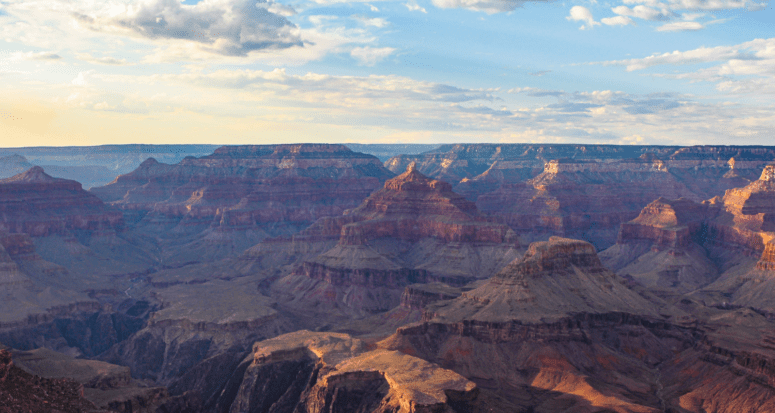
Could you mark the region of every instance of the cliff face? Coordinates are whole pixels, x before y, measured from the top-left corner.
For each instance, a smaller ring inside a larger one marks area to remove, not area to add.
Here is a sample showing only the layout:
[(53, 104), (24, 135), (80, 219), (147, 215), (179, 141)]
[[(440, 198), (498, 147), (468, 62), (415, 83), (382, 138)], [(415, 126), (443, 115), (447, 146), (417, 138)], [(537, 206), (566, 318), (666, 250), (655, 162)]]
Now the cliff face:
[(474, 412), (477, 408), (478, 389), (474, 383), (455, 373), (414, 357), (395, 351), (369, 350), (364, 342), (343, 334), (301, 331), (254, 344), (252, 351), (234, 371), (230, 381), (215, 399), (209, 399), (218, 411), (242, 412), (247, 411), (307, 412), (312, 413), (335, 412), (396, 413), (445, 412)]
[(23, 173), (0, 181), (0, 230), (12, 233), (25, 233), (35, 237), (54, 235), (68, 235), (75, 231), (110, 231), (120, 230), (124, 223), (121, 212), (108, 207), (96, 197), (83, 190), (79, 182), (54, 178), (45, 173), (41, 167), (34, 167)]
[(519, 320), (530, 322), (563, 318), (573, 313), (603, 313), (615, 311), (639, 314), (655, 315), (654, 305), (627, 287), (625, 281), (602, 266), (593, 246), (584, 241), (553, 237), (549, 241), (532, 243), (523, 257), (509, 264), (487, 282), (472, 290), (463, 293), (460, 298), (450, 301), (440, 302), (427, 308), (427, 317), (440, 317), (444, 319), (468, 319), (494, 321)]
[(211, 260), (238, 253), (266, 237), (294, 233), (323, 216), (336, 216), (358, 204), (392, 175), (374, 156), (353, 152), (341, 145), (303, 144), (298, 145), (226, 146), (218, 149), (211, 155), (198, 158), (189, 157), (174, 165), (166, 165), (149, 158), (134, 172), (119, 177), (110, 185), (91, 189), (93, 193), (121, 209), (144, 230), (154, 231), (161, 236), (169, 251), (165, 256), (168, 260), (198, 261)]
[(600, 254), (603, 262), (622, 276), (629, 277), (655, 292), (663, 295), (689, 292), (713, 282), (720, 275), (719, 264), (713, 262), (707, 249), (703, 233), (708, 231), (708, 224), (718, 213), (717, 208), (706, 202), (698, 203), (685, 199), (671, 200), (659, 198), (645, 207), (636, 219), (622, 224), (616, 244)]
[(95, 406), (83, 397), (83, 386), (75, 381), (64, 379), (47, 379), (32, 375), (15, 366), (10, 353), (6, 350), (0, 350), (0, 404), (5, 411), (25, 413), (58, 411), (70, 413), (78, 413), (95, 409)]
[[(712, 310), (686, 298), (675, 307), (650, 295), (637, 293), (601, 265), (591, 245), (581, 241), (553, 238), (549, 242), (532, 244), (523, 258), (508, 266), (489, 282), (454, 299), (428, 305), (423, 322), (398, 328), (395, 334), (379, 343), (379, 347), (412, 354), (471, 378), (480, 388), (479, 402), (493, 403), (494, 411), (611, 411), (634, 412), (680, 411), (755, 411), (775, 395), (770, 384), (775, 378), (770, 366), (775, 355), (768, 346), (770, 321), (750, 310)], [(714, 377), (726, 377), (722, 386)]]
[(767, 163), (775, 159), (775, 152), (769, 147), (666, 147), (587, 145), (446, 145), (425, 154), (395, 157), (385, 164), (395, 172), (413, 160), (417, 163), (418, 169), (432, 177), (445, 179), (453, 183), (456, 191), (475, 201), (481, 211), (499, 216), (517, 232), (535, 232), (537, 240), (551, 234), (585, 239), (600, 248), (608, 247), (615, 242), (619, 224), (635, 218), (643, 207), (660, 196), (675, 199), (682, 197), (696, 201), (722, 195), (726, 189), (744, 186), (756, 178)]
[(386, 182), (384, 188), (371, 195), (359, 206), (336, 218), (323, 218), (293, 238), (294, 242), (302, 242), (304, 237), (314, 244), (324, 245), (326, 240), (338, 242), (331, 249), (306, 257), (290, 274), (273, 285), (273, 292), (292, 301), (294, 307), (335, 308), (359, 316), (388, 310), (399, 305), (401, 293), (405, 286), (416, 283), (441, 282), (458, 285), (480, 278), (488, 277), (518, 255), (518, 240), (516, 234), (505, 225), (494, 222), (478, 213), (475, 205), (452, 191), (450, 184), (425, 177), (412, 164), (405, 173)]

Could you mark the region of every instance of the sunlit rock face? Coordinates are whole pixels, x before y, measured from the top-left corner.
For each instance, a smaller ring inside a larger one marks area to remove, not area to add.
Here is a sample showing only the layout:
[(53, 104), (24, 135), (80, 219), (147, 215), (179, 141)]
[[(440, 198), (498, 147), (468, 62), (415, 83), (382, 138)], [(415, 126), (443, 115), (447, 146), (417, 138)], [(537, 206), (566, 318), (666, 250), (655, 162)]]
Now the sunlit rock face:
[(478, 409), (478, 389), (476, 384), (456, 373), (424, 360), (396, 351), (370, 348), (365, 342), (345, 334), (299, 331), (256, 343), (252, 350), (234, 370), (227, 387), (207, 399), (210, 405), (220, 411), (326, 412), (412, 413), (431, 412), (472, 412)]

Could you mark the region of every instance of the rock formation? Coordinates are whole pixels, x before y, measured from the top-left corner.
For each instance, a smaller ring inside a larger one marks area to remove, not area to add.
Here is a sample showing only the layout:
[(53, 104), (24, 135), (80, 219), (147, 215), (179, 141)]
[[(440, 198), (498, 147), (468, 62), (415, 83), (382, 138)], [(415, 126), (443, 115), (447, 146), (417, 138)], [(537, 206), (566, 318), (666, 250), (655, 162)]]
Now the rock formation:
[(416, 161), (421, 172), (452, 182), (456, 191), (475, 201), (481, 211), (501, 216), (515, 231), (538, 233), (537, 240), (552, 234), (586, 239), (602, 249), (614, 244), (619, 224), (633, 219), (644, 206), (660, 196), (674, 199), (682, 197), (698, 201), (723, 194), (726, 189), (743, 186), (755, 179), (766, 164), (775, 160), (775, 151), (767, 147), (665, 147), (598, 145), (507, 145), (474, 144), (470, 145), (444, 145), (437, 149), (422, 154), (396, 157), (386, 162), (387, 167), (395, 172), (411, 161)]
[(318, 245), (330, 245), (331, 240), (338, 240), (332, 248), (317, 255), (310, 256), (295, 267), (292, 274), (278, 281), (273, 287), (275, 292), (298, 308), (337, 308), (361, 316), (389, 310), (400, 304), (400, 296), (405, 286), (416, 283), (442, 282), (459, 286), (476, 279), (488, 277), (518, 255), (518, 240), (516, 234), (505, 225), (493, 222), (478, 213), (474, 204), (453, 192), (446, 182), (426, 178), (411, 164), (405, 173), (386, 182), (384, 188), (371, 195), (358, 207), (348, 211), (341, 217), (321, 219), (299, 235), (317, 239)]
[(478, 390), (475, 384), (458, 374), (417, 358), (395, 351), (368, 348), (367, 343), (344, 334), (299, 331), (254, 344), (252, 350), (236, 369), (223, 390), (204, 399), (218, 411), (240, 412), (245, 411), (308, 412), (362, 412), (367, 413), (476, 412)]
[(227, 146), (219, 148), (211, 155), (198, 158), (189, 157), (174, 165), (167, 165), (150, 158), (133, 172), (119, 177), (110, 185), (91, 189), (93, 193), (124, 211), (144, 231), (161, 236), (164, 262), (206, 261), (235, 255), (264, 238), (297, 232), (321, 217), (339, 215), (346, 209), (356, 206), (391, 175), (374, 156), (353, 152), (341, 145), (304, 144), (298, 145)]
[(47, 379), (32, 375), (14, 365), (10, 352), (6, 350), (0, 350), (0, 411), (4, 413), (16, 412), (21, 413), (56, 412), (77, 413), (94, 410), (95, 406), (83, 397), (83, 386), (75, 381), (64, 379)]
[(53, 178), (45, 173), (42, 168), (36, 166), (23, 173), (0, 180), (0, 229), (12, 233), (25, 233), (35, 237), (54, 235), (68, 235), (75, 231), (113, 231), (123, 225), (123, 218), (120, 212), (106, 206), (95, 196), (83, 190), (80, 183), (75, 181)]
[(636, 219), (622, 224), (616, 244), (600, 254), (605, 265), (625, 277), (632, 278), (644, 286), (661, 295), (681, 294), (695, 290), (714, 281), (720, 274), (718, 266), (710, 257), (709, 253), (703, 245), (702, 231), (708, 229), (708, 222), (716, 213), (708, 203), (698, 203), (685, 199), (671, 200), (659, 198), (645, 207)]
[[(427, 307), (423, 322), (398, 328), (394, 335), (378, 343), (379, 347), (414, 355), (454, 371), (476, 382), (480, 390), (479, 402), (493, 405), (493, 411), (580, 412), (616, 411), (627, 412), (689, 411), (698, 413), (710, 408), (728, 412), (756, 408), (775, 395), (770, 385), (775, 376), (768, 368), (775, 354), (766, 345), (767, 320), (759, 315), (751, 318), (751, 312), (708, 309), (689, 300), (681, 307), (674, 307), (653, 296), (632, 291), (624, 280), (603, 267), (590, 243), (553, 237), (547, 242), (533, 243), (523, 258), (509, 265), (488, 282), (450, 301), (440, 301)], [(729, 378), (730, 388), (718, 396), (709, 396), (721, 388), (701, 372), (711, 372)]]

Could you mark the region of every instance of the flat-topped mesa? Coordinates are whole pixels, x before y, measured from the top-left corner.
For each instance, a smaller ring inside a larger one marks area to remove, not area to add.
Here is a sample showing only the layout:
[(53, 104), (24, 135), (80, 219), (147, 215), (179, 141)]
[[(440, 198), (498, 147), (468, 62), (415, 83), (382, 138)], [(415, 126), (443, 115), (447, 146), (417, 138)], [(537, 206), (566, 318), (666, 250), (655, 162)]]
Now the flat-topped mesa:
[(707, 216), (707, 204), (700, 204), (684, 198), (673, 200), (660, 197), (643, 208), (639, 216), (631, 221), (622, 224), (620, 230), (617, 243), (622, 244), (630, 242), (648, 241), (658, 246), (669, 248), (686, 247), (691, 241), (691, 233)]
[(111, 231), (119, 229), (123, 226), (123, 217), (121, 213), (108, 207), (98, 198), (82, 189), (81, 184), (75, 181), (50, 177), (41, 167), (35, 166), (25, 172), (0, 181), (0, 231), (11, 233), (24, 233), (35, 237), (55, 234), (66, 235), (75, 230), (98, 231)]
[(508, 266), (495, 276), (496, 281), (501, 281), (505, 283), (515, 282), (526, 277), (536, 277), (548, 274), (555, 274), (572, 271), (574, 267), (579, 267), (588, 272), (600, 272), (605, 270), (595, 250), (594, 246), (585, 241), (553, 236), (547, 241), (531, 243), (528, 250), (521, 260)]
[(172, 166), (149, 159), (133, 172), (118, 177), (112, 184), (91, 190), (97, 195), (123, 209), (149, 211), (166, 216), (184, 218), (206, 224), (246, 226), (272, 222), (311, 222), (322, 216), (336, 216), (346, 209), (354, 207), (393, 174), (384, 168), (376, 157), (351, 151), (343, 145), (302, 144), (286, 145), (225, 146), (217, 149), (213, 154), (199, 158), (189, 157)]

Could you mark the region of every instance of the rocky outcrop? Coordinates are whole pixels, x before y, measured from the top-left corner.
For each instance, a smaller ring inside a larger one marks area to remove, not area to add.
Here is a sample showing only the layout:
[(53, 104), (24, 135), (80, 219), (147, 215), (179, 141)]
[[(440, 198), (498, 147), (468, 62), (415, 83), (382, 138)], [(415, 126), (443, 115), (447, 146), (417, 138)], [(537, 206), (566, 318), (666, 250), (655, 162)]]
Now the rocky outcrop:
[(775, 270), (775, 242), (768, 242), (765, 246), (764, 250), (760, 259), (757, 264), (757, 269), (761, 270), (770, 271)]
[(549, 241), (532, 243), (523, 257), (514, 261), (481, 286), (463, 293), (458, 299), (438, 303), (427, 308), (426, 318), (485, 320), (489, 322), (515, 320), (534, 322), (560, 319), (575, 313), (600, 313), (619, 312), (657, 316), (653, 304), (628, 288), (624, 280), (602, 266), (593, 246), (587, 242), (557, 237), (552, 237)]
[(137, 382), (131, 378), (129, 368), (92, 360), (78, 359), (44, 348), (30, 351), (13, 351), (12, 355), (17, 365), (26, 372), (47, 379), (62, 379), (73, 380), (83, 386), (83, 397), (99, 408), (113, 412), (124, 412), (153, 413), (169, 396), (167, 389), (162, 387), (150, 387), (145, 383)]
[(189, 157), (174, 165), (160, 163), (150, 158), (133, 172), (119, 177), (111, 184), (91, 190), (98, 196), (121, 209), (145, 231), (152, 231), (162, 237), (162, 246), (166, 248), (165, 259), (169, 261), (206, 261), (235, 255), (266, 237), (293, 234), (323, 216), (336, 216), (358, 204), (392, 175), (375, 157), (354, 152), (341, 145), (303, 144), (298, 145), (226, 146), (219, 148), (211, 155), (198, 158)]
[(300, 331), (255, 344), (251, 353), (244, 360), (215, 404), (220, 411), (240, 412), (245, 411), (309, 412), (367, 412), (371, 413), (470, 412), (476, 411), (478, 390), (474, 383), (455, 373), (414, 357), (395, 351), (369, 350), (365, 343), (344, 334)]
[(123, 227), (123, 218), (120, 212), (107, 206), (96, 197), (83, 190), (79, 182), (55, 178), (48, 175), (39, 167), (34, 167), (23, 173), (0, 181), (0, 230), (11, 233), (25, 233), (37, 238), (54, 234), (68, 235), (75, 231), (114, 231)]
[(33, 413), (44, 412), (56, 412), (77, 413), (94, 410), (95, 406), (83, 397), (83, 386), (75, 381), (66, 379), (47, 379), (32, 375), (14, 365), (10, 352), (6, 350), (0, 350), (0, 411), (5, 412)]
[(401, 297), (401, 306), (409, 309), (418, 310), (422, 310), (428, 305), (441, 300), (450, 300), (459, 297), (462, 293), (461, 289), (453, 287), (443, 283), (435, 282), (436, 283), (418, 284), (413, 284), (406, 287)]
[[(607, 411), (646, 412), (689, 410), (699, 412), (712, 407), (717, 411), (753, 411), (773, 394), (769, 365), (772, 354), (766, 335), (768, 322), (760, 315), (744, 310), (709, 310), (688, 300), (683, 308), (673, 307), (653, 296), (636, 292), (602, 266), (591, 245), (583, 241), (553, 238), (548, 242), (532, 244), (523, 258), (508, 266), (489, 282), (450, 301), (440, 301), (427, 307), (422, 322), (398, 328), (395, 334), (379, 343), (379, 347), (412, 354), (452, 370), (475, 381), (480, 388), (479, 401), (492, 403), (494, 411)], [(734, 390), (722, 391), (715, 380), (708, 380), (710, 372), (727, 377)], [(711, 396), (711, 391), (721, 391), (718, 396)]]
[(604, 264), (624, 277), (633, 279), (642, 285), (663, 296), (689, 292), (715, 281), (720, 274), (718, 265), (711, 258), (704, 244), (709, 243), (707, 235), (709, 222), (717, 213), (716, 208), (706, 202), (698, 203), (685, 199), (672, 200), (660, 198), (645, 206), (637, 218), (621, 225), (617, 243), (600, 254)]
[(399, 305), (404, 286), (417, 283), (441, 282), (459, 286), (476, 279), (488, 277), (518, 255), (518, 238), (511, 229), (480, 214), (473, 203), (453, 192), (449, 184), (427, 178), (411, 164), (406, 172), (386, 182), (384, 188), (368, 197), (361, 205), (336, 218), (323, 218), (294, 238), (295, 243), (306, 237), (312, 242), (321, 245), (337, 240), (333, 247), (317, 255), (311, 255), (295, 266), (290, 275), (279, 280), (272, 286), (273, 293), (290, 301), (289, 305), (298, 308), (334, 308), (359, 317), (389, 310)]

